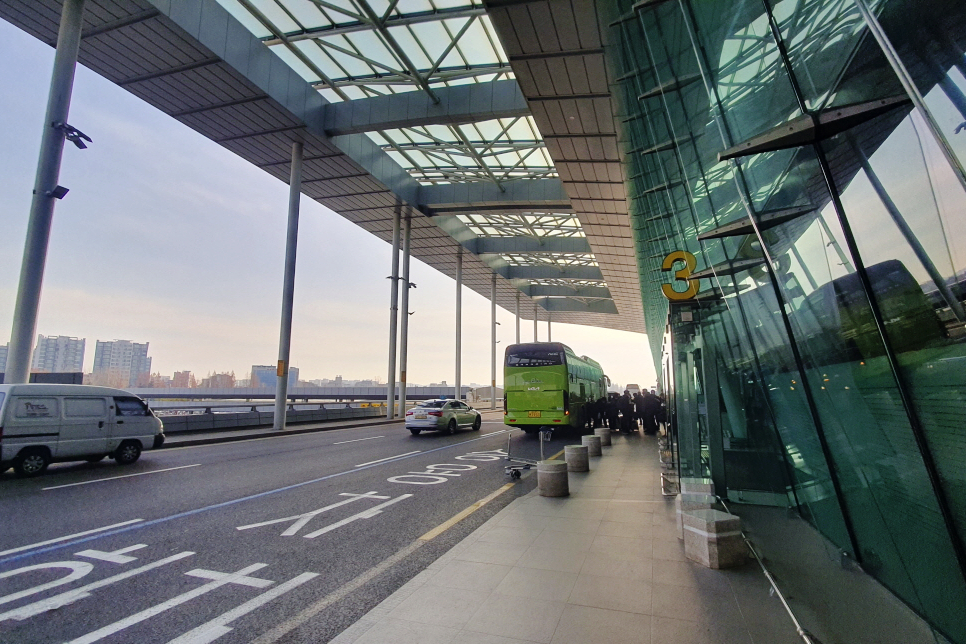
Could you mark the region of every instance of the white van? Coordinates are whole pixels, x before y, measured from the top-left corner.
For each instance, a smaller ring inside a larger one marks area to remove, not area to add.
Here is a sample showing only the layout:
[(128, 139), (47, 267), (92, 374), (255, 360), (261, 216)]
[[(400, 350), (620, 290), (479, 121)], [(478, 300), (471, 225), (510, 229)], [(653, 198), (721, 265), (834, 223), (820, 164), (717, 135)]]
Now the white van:
[(143, 400), (125, 391), (112, 388), (82, 385), (42, 384), (0, 384), (0, 474), (12, 466), (20, 476), (33, 476), (42, 473), (51, 462), (86, 460), (93, 463), (110, 455), (119, 464), (130, 464), (139, 459), (142, 449), (158, 449), (164, 442), (163, 425)]

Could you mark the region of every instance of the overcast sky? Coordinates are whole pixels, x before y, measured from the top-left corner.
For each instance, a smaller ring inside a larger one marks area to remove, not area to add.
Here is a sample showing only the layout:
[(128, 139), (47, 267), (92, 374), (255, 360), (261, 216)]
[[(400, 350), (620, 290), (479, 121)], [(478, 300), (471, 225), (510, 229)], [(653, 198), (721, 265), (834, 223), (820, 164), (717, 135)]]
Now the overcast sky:
[[(288, 186), (81, 66), (77, 70), (69, 122), (94, 139), (87, 151), (67, 144), (59, 183), (71, 192), (57, 204), (47, 261), (37, 333), (87, 338), (85, 370), (92, 368), (95, 340), (124, 339), (149, 343), (154, 371), (170, 376), (176, 369), (200, 373), (232, 371), (244, 379), (253, 364), (274, 364), (277, 356)], [(390, 246), (304, 196), (301, 213), (291, 364), (301, 369), (300, 378), (387, 378)], [(0, 218), (0, 344), (9, 337), (54, 49), (0, 20), (0, 59), (15, 63), (0, 66)], [(455, 282), (413, 259), (410, 326), (409, 381), (424, 384), (454, 379)], [(645, 335), (554, 323), (552, 337), (599, 361), (615, 382), (653, 385), (655, 378)], [(489, 307), (486, 299), (465, 288), (463, 300), (463, 382), (490, 382)], [(514, 340), (514, 315), (498, 308), (500, 351)], [(532, 340), (533, 322), (522, 321), (522, 340)], [(540, 323), (540, 340), (546, 340), (546, 323)]]

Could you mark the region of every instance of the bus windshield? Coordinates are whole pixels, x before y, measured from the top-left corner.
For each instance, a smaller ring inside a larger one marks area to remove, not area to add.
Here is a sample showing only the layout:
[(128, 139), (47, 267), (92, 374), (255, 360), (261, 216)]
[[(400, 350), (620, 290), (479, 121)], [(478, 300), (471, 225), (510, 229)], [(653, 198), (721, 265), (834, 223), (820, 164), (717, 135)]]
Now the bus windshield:
[(506, 367), (545, 366), (553, 366), (565, 364), (563, 351), (546, 348), (530, 348), (521, 347), (507, 354), (506, 363)]

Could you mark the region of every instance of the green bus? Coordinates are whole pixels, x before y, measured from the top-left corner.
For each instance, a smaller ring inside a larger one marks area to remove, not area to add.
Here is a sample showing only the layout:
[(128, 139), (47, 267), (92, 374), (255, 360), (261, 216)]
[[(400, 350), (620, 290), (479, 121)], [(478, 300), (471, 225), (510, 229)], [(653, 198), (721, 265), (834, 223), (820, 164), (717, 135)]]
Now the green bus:
[(505, 354), (504, 390), (505, 424), (532, 433), (545, 426), (569, 426), (582, 431), (592, 419), (592, 408), (587, 405), (606, 395), (609, 380), (597, 362), (585, 356), (578, 356), (566, 345), (553, 341), (508, 345)]

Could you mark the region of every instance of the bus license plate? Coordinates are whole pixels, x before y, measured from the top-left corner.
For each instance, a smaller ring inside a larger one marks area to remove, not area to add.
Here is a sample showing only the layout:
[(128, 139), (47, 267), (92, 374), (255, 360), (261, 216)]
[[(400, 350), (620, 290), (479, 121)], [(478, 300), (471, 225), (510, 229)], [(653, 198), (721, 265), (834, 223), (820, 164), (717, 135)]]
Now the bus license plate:
[(540, 418), (541, 416), (541, 411), (528, 411), (528, 417), (531, 418)]

